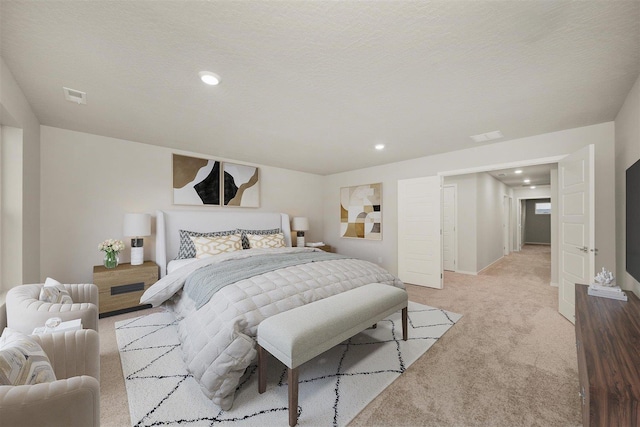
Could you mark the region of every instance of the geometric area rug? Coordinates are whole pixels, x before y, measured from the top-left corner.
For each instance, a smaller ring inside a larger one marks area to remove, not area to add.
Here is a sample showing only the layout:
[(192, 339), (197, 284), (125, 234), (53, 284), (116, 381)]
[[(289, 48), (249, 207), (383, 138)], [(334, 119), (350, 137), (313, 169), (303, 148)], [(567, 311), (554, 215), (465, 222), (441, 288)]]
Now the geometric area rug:
[[(275, 426), (288, 424), (288, 391), (286, 367), (269, 355), (266, 393), (258, 394), (257, 367), (255, 362), (248, 367), (238, 386), (233, 407), (225, 412), (205, 397), (196, 381), (188, 372), (183, 361), (177, 333), (177, 322), (173, 313), (168, 311), (154, 313), (116, 323), (116, 334), (124, 376), (133, 426)], [(344, 426), (423, 354), (452, 326), (460, 319), (461, 315), (409, 301), (409, 341), (402, 340), (400, 311), (377, 323), (377, 328), (368, 329), (304, 364), (299, 369), (299, 389), (298, 426)]]

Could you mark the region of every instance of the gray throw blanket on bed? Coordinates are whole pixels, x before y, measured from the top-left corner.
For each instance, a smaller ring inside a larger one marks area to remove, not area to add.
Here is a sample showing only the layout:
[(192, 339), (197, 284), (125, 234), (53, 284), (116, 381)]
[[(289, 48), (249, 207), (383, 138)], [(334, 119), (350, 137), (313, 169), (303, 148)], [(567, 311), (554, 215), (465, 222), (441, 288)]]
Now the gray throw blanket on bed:
[(308, 263), (349, 258), (341, 255), (324, 252), (304, 252), (301, 253), (267, 254), (231, 260), (205, 266), (195, 271), (187, 278), (183, 290), (186, 295), (194, 301), (197, 309), (206, 304), (216, 292), (226, 286), (248, 278), (286, 267)]

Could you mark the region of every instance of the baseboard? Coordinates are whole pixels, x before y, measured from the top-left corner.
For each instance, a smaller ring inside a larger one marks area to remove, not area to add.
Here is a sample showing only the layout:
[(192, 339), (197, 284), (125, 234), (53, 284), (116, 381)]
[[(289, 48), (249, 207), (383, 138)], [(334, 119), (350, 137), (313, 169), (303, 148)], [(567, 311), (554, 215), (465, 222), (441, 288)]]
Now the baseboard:
[(558, 283), (550, 282), (550, 286), (555, 287), (559, 287), (559, 284)]
[(485, 270), (489, 268), (498, 262), (502, 260), (505, 256), (504, 255), (502, 256), (496, 260), (480, 270), (477, 274), (480, 274)]
[(469, 275), (473, 275), (475, 276), (479, 273), (475, 272), (474, 272), (459, 270), (454, 271), (457, 273)]
[(551, 246), (551, 243), (532, 242), (526, 242), (522, 245), (538, 245)]

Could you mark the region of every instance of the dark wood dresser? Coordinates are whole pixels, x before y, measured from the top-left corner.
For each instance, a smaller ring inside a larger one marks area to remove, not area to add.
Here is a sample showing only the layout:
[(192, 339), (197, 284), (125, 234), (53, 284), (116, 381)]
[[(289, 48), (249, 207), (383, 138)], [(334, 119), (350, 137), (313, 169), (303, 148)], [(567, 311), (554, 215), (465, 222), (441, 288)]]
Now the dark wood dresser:
[(576, 285), (576, 313), (575, 320), (580, 390), (584, 426), (640, 426), (640, 300), (630, 291), (626, 291), (628, 302), (592, 296), (588, 296), (586, 285)]

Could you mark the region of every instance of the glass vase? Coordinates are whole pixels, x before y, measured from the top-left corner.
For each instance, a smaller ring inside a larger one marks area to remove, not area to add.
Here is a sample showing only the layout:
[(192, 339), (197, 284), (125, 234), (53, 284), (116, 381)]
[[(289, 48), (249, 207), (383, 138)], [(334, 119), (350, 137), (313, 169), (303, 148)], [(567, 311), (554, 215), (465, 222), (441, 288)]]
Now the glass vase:
[(119, 260), (118, 255), (116, 252), (105, 252), (104, 261), (104, 266), (107, 268), (116, 268), (118, 265)]

